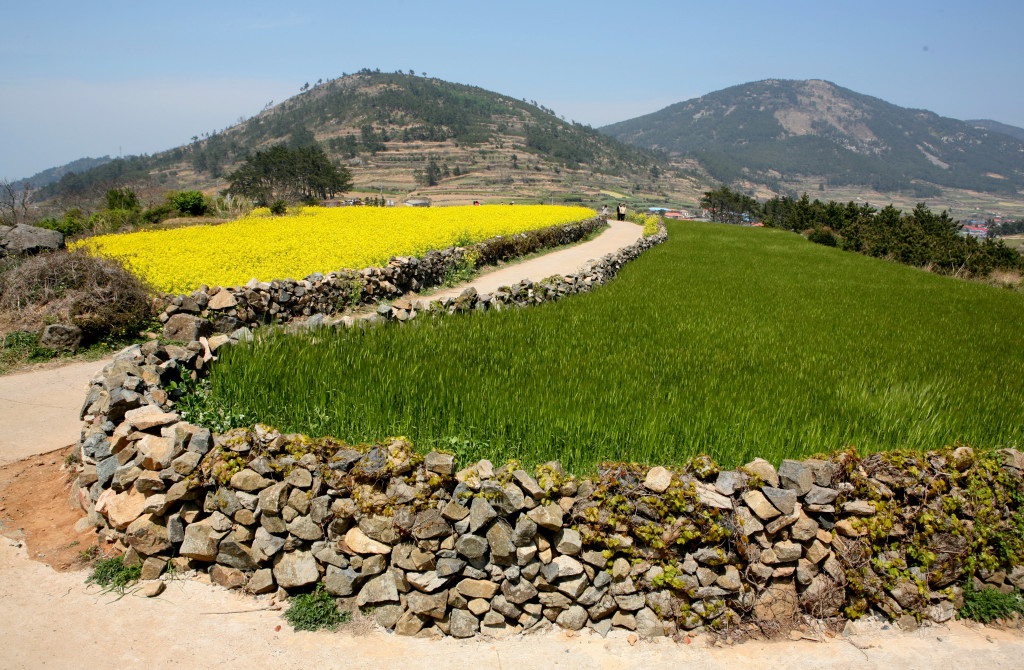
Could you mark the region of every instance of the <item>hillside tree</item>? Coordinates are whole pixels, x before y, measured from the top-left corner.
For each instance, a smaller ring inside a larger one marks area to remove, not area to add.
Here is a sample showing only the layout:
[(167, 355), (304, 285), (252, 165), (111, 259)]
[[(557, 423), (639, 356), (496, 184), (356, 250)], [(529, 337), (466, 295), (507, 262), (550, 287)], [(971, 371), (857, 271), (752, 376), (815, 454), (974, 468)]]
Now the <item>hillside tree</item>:
[(277, 200), (296, 201), (329, 199), (348, 190), (352, 187), (351, 173), (346, 168), (334, 166), (320, 146), (308, 146), (291, 149), (284, 145), (277, 145), (269, 149), (256, 152), (228, 177), (231, 186), (225, 191), (228, 195), (247, 197), (263, 207)]

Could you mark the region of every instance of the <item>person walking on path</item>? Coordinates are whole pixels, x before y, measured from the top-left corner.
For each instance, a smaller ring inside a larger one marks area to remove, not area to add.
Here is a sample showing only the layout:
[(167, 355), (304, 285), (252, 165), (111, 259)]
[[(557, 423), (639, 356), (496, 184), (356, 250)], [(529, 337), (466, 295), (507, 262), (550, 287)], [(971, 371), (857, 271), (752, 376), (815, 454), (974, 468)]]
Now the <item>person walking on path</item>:
[(606, 219), (607, 219), (609, 212), (608, 207), (607, 205), (603, 205), (601, 211), (601, 216)]
[(620, 203), (617, 208), (617, 221), (624, 221), (626, 214), (626, 207), (624, 203)]

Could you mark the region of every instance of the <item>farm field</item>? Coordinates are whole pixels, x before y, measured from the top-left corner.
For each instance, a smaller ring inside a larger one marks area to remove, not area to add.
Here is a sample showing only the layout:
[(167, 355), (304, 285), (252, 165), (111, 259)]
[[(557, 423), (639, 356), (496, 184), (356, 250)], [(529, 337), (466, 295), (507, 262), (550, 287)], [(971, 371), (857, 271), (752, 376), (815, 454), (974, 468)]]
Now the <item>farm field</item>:
[(239, 286), (254, 277), (261, 281), (305, 277), (312, 273), (386, 265), (390, 256), (420, 256), (435, 249), (587, 219), (596, 214), (588, 208), (539, 205), (429, 208), (344, 208), (305, 207), (288, 216), (274, 217), (264, 208), (236, 221), (214, 226), (198, 226), (92, 237), (79, 244), (92, 252), (121, 259), (156, 289), (167, 292), (189, 292), (202, 285)]
[(311, 335), (277, 336), (251, 348), (232, 348), (211, 371), (212, 401), (283, 430), (358, 442), (405, 434), (421, 448), (446, 447), (467, 458), (518, 459), (529, 465), (556, 458), (573, 472), (587, 472), (603, 459), (673, 464), (703, 452), (729, 467), (759, 456), (775, 461), (853, 446), (863, 453), (896, 448), (936, 448), (962, 441), (977, 447), (1020, 446), (1024, 433), (1019, 411), (1024, 402), (1024, 349), (1020, 348), (1018, 325), (1024, 321), (1024, 295), (939, 276), (897, 264), (819, 246), (786, 232), (690, 222), (669, 222), (669, 240), (624, 268), (615, 281), (588, 294), (525, 310), (414, 321), (403, 327), (318, 331)]

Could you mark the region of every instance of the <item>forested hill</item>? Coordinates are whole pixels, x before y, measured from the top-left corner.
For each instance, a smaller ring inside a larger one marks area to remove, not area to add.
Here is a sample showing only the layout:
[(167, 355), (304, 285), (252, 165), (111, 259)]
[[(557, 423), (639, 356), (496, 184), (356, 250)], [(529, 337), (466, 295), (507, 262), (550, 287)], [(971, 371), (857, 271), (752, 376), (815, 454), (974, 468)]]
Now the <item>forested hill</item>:
[(976, 119), (974, 120), (968, 120), (967, 123), (977, 128), (1003, 133), (1019, 140), (1024, 141), (1024, 128), (1019, 127), (1003, 123), (989, 119)]
[(63, 165), (46, 169), (26, 178), (18, 180), (11, 185), (18, 190), (27, 184), (34, 188), (40, 188), (60, 180), (64, 175), (83, 172), (107, 163), (113, 160), (110, 156), (103, 156), (98, 158), (87, 157), (78, 159)]
[(940, 186), (1011, 195), (1024, 188), (1024, 142), (1011, 136), (921, 110), (908, 109), (822, 81), (765, 80), (733, 87), (664, 108), (658, 112), (603, 127), (602, 133), (640, 147), (663, 150), (674, 156), (696, 158), (712, 176), (727, 183), (741, 179), (770, 185), (814, 176), (831, 185), (865, 185), (881, 191), (918, 190), (921, 196), (933, 195)]
[[(624, 176), (651, 171), (652, 166), (667, 164), (663, 156), (619, 142), (585, 125), (567, 122), (542, 106), (478, 88), (409, 74), (365, 70), (304, 88), (299, 94), (223, 131), (193, 138), (192, 143), (157, 154), (116, 160), (91, 171), (68, 176), (44, 190), (43, 198), (114, 182), (150, 181), (169, 188), (216, 186), (252, 152), (280, 143), (295, 147), (318, 143), (333, 161), (378, 167), (380, 181), (412, 181), (412, 173), (426, 168), (432, 151), (443, 151), (449, 171), (458, 166), (457, 174), (509, 165), (517, 169), (528, 168), (538, 172), (585, 168), (592, 173)], [(362, 170), (355, 169), (357, 182)]]

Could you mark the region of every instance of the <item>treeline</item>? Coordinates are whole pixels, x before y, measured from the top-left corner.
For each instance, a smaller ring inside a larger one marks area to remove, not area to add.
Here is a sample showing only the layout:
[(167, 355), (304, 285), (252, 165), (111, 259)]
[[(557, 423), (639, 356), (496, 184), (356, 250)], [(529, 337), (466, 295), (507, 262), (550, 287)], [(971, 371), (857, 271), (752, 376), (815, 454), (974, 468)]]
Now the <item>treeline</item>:
[(991, 223), (988, 228), (988, 233), (989, 237), (997, 237), (1002, 236), (1024, 234), (1024, 218), (1020, 220), (998, 224)]
[(866, 204), (811, 201), (806, 193), (798, 199), (782, 196), (759, 204), (754, 199), (726, 188), (705, 193), (700, 205), (714, 205), (718, 211), (716, 220), (736, 223), (748, 218), (760, 218), (766, 225), (806, 234), (811, 241), (875, 257), (886, 258), (917, 267), (927, 267), (936, 273), (963, 277), (986, 276), (995, 269), (1024, 271), (1024, 256), (1000, 241), (992, 239), (979, 240), (973, 237), (962, 235), (960, 223), (949, 217), (948, 212), (934, 213), (922, 203), (906, 214), (890, 205), (879, 210)]

